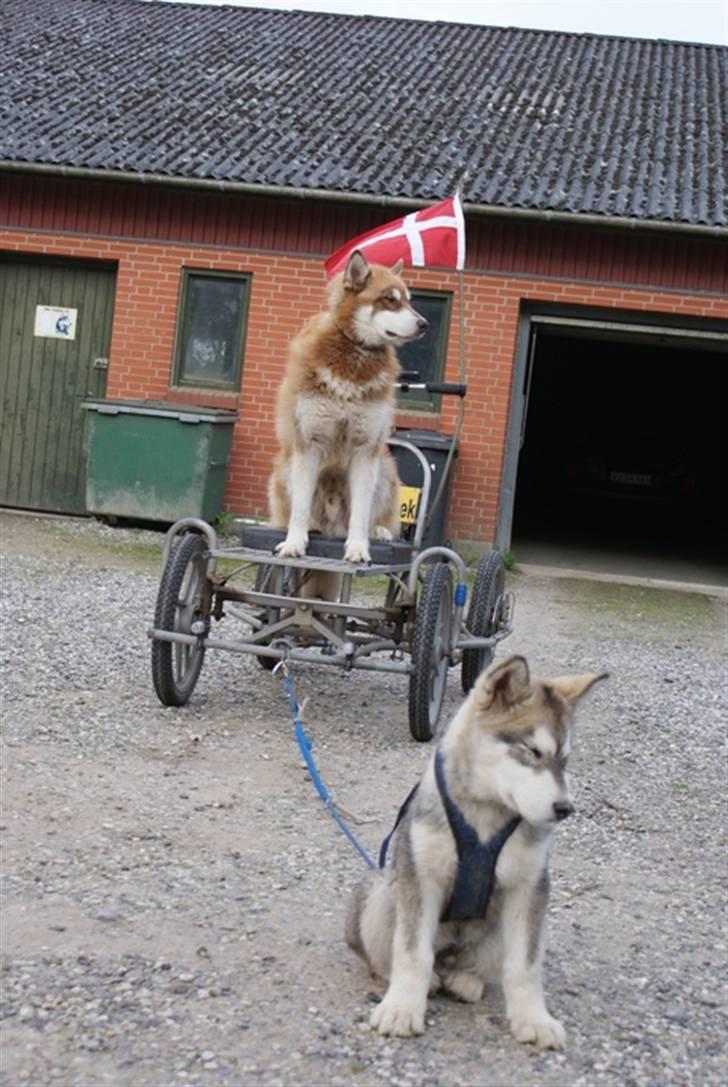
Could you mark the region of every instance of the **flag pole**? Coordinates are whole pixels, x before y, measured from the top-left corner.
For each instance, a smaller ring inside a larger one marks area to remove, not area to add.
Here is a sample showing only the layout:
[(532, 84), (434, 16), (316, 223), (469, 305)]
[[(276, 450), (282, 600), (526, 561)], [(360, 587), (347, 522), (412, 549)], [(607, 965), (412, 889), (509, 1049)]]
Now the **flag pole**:
[[(465, 384), (465, 309), (464, 286), (464, 260), (463, 267), (458, 269), (459, 299), (459, 374), (461, 383)], [(462, 210), (462, 200), (465, 178), (463, 177), (459, 182), (456, 189), (456, 194)]]
[[(441, 500), (450, 474), (464, 420), (465, 398), (460, 398), (458, 414), (450, 447), (440, 481), (426, 518), (424, 531), (426, 531)], [(464, 260), (463, 267), (457, 269), (458, 281), (459, 339), (459, 380), (461, 384), (466, 384), (465, 373), (465, 302), (464, 279)], [(456, 195), (462, 206), (462, 198), (465, 176), (459, 182), (456, 188)]]
[[(461, 384), (466, 385), (465, 358), (465, 300), (464, 277), (464, 259), (463, 266), (457, 270), (458, 278), (459, 337), (459, 380)], [(458, 415), (454, 432), (451, 451), (454, 459), (456, 447), (458, 443), (464, 420), (465, 399), (461, 397)], [(462, 212), (462, 201), (465, 179), (465, 174), (460, 180), (456, 189), (456, 195), (460, 204), (464, 223), (464, 212)]]

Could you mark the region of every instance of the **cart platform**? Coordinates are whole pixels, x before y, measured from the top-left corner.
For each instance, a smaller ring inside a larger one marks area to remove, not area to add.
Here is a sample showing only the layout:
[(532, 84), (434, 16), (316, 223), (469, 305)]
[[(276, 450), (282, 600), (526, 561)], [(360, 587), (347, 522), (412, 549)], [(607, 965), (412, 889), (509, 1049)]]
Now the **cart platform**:
[(264, 562), (316, 569), (318, 567), (332, 572), (353, 574), (359, 577), (377, 575), (396, 569), (403, 569), (410, 566), (414, 550), (412, 544), (400, 541), (370, 541), (369, 548), (372, 563), (365, 565), (347, 562), (343, 557), (345, 542), (343, 538), (333, 538), (314, 533), (310, 533), (306, 555), (300, 559), (280, 558), (275, 554), (275, 549), (285, 538), (286, 532), (261, 525), (245, 525), (241, 533), (241, 544), (244, 549), (265, 554)]

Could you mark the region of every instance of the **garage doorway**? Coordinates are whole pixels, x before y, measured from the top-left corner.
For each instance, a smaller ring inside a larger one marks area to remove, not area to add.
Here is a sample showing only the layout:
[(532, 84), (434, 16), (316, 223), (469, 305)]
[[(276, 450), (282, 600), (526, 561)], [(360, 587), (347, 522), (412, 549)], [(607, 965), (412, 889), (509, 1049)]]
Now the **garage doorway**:
[(728, 582), (723, 478), (727, 443), (724, 419), (728, 381), (728, 327), (684, 327), (632, 315), (625, 320), (553, 314), (529, 315), (511, 424), (517, 424), (517, 444), (510, 434), (511, 470), (515, 468), (509, 542), (518, 562), (712, 585)]
[(101, 262), (59, 261), (4, 253), (0, 255), (0, 481), (0, 505), (64, 513), (85, 513), (84, 414), (80, 405), (85, 396), (104, 397), (115, 293), (115, 267)]

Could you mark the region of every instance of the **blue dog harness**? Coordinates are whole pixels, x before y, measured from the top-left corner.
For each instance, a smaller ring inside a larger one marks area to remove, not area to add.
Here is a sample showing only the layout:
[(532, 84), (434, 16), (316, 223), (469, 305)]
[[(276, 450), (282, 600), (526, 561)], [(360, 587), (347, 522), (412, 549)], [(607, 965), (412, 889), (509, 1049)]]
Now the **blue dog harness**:
[[(447, 787), (444, 771), (444, 758), (439, 748), (435, 756), (435, 776), (438, 789), (455, 842), (458, 855), (458, 866), (454, 888), (449, 903), (440, 918), (441, 922), (479, 920), (485, 917), (495, 883), (495, 870), (500, 851), (521, 821), (520, 816), (515, 816), (486, 842), (481, 841), (475, 829), (468, 822), (453, 800)], [(407, 797), (398, 814), (393, 828), (382, 844), (379, 857), (379, 867), (384, 868), (389, 842), (405, 815), (417, 791), (417, 784)]]

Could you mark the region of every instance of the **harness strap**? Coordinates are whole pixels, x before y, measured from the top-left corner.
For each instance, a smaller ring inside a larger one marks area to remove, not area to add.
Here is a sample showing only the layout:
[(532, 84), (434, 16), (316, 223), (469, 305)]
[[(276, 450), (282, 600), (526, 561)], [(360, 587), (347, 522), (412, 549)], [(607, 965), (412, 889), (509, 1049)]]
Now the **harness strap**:
[[(443, 752), (438, 748), (435, 755), (435, 776), (438, 789), (455, 842), (458, 856), (458, 865), (455, 883), (451, 897), (441, 916), (440, 921), (462, 921), (480, 919), (485, 917), (495, 883), (495, 870), (500, 851), (522, 820), (516, 815), (486, 842), (482, 842), (476, 830), (466, 819), (453, 800), (446, 783)], [(418, 789), (419, 783), (411, 791), (398, 812), (394, 826), (382, 843), (379, 855), (379, 869), (384, 868), (390, 841), (405, 816)]]
[(383, 869), (385, 865), (388, 848), (391, 839), (399, 826), (407, 811), (419, 787), (419, 782), (413, 788), (408, 795), (400, 809), (396, 818), (393, 828), (383, 841), (379, 853), (379, 868)]
[(521, 821), (519, 815), (513, 818), (485, 842), (481, 841), (478, 834), (454, 802), (447, 787), (444, 771), (444, 758), (439, 748), (435, 756), (435, 772), (437, 784), (456, 845), (459, 860), (455, 884), (449, 903), (441, 917), (441, 921), (461, 921), (485, 918), (495, 882), (495, 869), (500, 852)]

